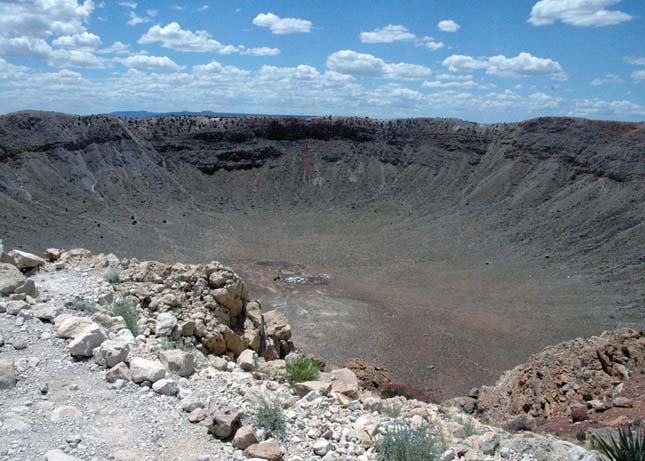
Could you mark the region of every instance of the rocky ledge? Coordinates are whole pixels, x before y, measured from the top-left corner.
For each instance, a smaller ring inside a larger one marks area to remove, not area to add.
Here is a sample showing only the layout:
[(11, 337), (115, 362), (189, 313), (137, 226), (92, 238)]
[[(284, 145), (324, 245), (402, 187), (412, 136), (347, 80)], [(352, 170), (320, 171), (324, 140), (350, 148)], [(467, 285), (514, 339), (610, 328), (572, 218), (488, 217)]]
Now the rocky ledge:
[[(434, 436), (439, 450), (433, 460), (597, 461), (595, 453), (571, 442), (529, 432), (515, 433), (483, 424), (455, 405), (443, 406), (398, 396), (386, 399), (365, 388), (351, 369), (329, 367), (313, 381), (289, 383), (286, 369), (302, 355), (290, 340), (291, 328), (278, 311), (262, 312), (260, 303), (250, 299), (242, 281), (232, 270), (214, 262), (206, 265), (165, 264), (91, 254), (88, 250), (48, 250), (46, 258), (15, 251), (4, 254), (0, 248), (0, 387), (0, 460), (236, 460), (379, 460), (378, 441), (397, 428), (427, 428)], [(258, 408), (271, 408), (284, 430), (273, 430), (258, 421)]]

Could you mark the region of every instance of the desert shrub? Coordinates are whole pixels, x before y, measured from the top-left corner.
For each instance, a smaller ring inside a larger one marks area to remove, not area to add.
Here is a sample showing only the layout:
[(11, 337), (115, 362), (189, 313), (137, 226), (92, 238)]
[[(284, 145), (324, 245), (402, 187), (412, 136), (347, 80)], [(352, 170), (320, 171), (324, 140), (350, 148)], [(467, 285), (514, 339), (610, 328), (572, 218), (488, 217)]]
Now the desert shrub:
[(317, 364), (312, 360), (306, 357), (300, 357), (287, 365), (287, 372), (288, 380), (291, 385), (301, 382), (318, 380), (320, 370)]
[(645, 460), (645, 439), (643, 435), (641, 423), (639, 422), (633, 426), (629, 425), (619, 428), (617, 441), (612, 434), (608, 440), (592, 435), (592, 446), (601, 453), (604, 460), (609, 461), (641, 461)]
[(122, 270), (121, 266), (117, 265), (118, 266), (113, 266), (107, 269), (103, 275), (104, 280), (109, 283), (114, 284), (115, 284), (120, 282), (120, 277)]
[(80, 299), (73, 302), (71, 307), (76, 310), (80, 311), (86, 314), (90, 315), (95, 313), (97, 309), (96, 304), (92, 301), (85, 299)]
[(138, 317), (137, 308), (131, 299), (126, 294), (111, 303), (111, 311), (114, 316), (119, 316), (123, 318), (127, 328), (128, 328), (136, 338), (140, 333), (138, 322)]
[(477, 426), (474, 419), (470, 416), (466, 415), (462, 415), (459, 417), (459, 421), (463, 428), (465, 433), (465, 437), (469, 437), (473, 435), (479, 435), (481, 432)]
[(443, 444), (440, 438), (430, 430), (429, 426), (423, 426), (417, 429), (411, 428), (409, 424), (400, 424), (390, 428), (383, 436), (376, 446), (376, 450), (381, 461), (438, 461), (443, 451)]
[(252, 422), (255, 427), (263, 429), (270, 435), (279, 439), (283, 439), (286, 434), (286, 418), (281, 403), (277, 400), (262, 395), (257, 398), (257, 403), (252, 414)]
[(404, 384), (391, 383), (384, 386), (380, 389), (381, 397), (385, 399), (401, 396), (408, 400), (416, 400), (428, 403), (428, 402), (432, 402), (432, 398), (420, 390)]

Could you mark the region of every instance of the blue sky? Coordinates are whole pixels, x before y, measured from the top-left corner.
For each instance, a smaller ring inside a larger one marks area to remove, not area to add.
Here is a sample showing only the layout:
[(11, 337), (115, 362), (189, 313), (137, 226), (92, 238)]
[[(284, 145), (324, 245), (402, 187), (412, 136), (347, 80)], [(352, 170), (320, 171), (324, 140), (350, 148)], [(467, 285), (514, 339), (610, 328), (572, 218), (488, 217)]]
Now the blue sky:
[(566, 115), (619, 120), (645, 120), (645, 3), (641, 0), (440, 0), (263, 1), (207, 0), (196, 1), (0, 0), (0, 113), (30, 108), (83, 114), (125, 110), (173, 111), (178, 110), (297, 114), (363, 115), (382, 118), (423, 116), (454, 117), (483, 122), (512, 121), (546, 115)]

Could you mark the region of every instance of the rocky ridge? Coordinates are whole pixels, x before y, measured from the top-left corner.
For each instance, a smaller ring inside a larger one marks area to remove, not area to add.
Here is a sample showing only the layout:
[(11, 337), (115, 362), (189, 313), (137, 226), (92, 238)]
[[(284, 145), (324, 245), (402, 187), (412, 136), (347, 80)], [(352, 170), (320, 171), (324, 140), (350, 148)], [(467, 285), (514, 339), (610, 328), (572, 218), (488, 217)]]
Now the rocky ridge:
[[(93, 255), (85, 250), (47, 250), (49, 262), (32, 258), (36, 265), (19, 274), (24, 278), (3, 291), (0, 316), (0, 424), (0, 459), (5, 460), (188, 460), (243, 459), (300, 460), (376, 460), (375, 444), (385, 432), (404, 422), (413, 427), (429, 426), (443, 441), (442, 460), (594, 461), (596, 455), (572, 443), (531, 433), (515, 434), (479, 422), (454, 407), (445, 407), (399, 397), (384, 399), (362, 389), (352, 370), (341, 368), (322, 373), (318, 381), (301, 383), (292, 388), (285, 382), (286, 363), (299, 355), (289, 338), (290, 327), (279, 320), (279, 316), (261, 311), (259, 303), (249, 300), (242, 281), (230, 270), (218, 264), (198, 265), (173, 265), (117, 259), (114, 255)], [(254, 408), (261, 397), (278, 403), (284, 410), (287, 424), (284, 436), (274, 437), (253, 422)], [(117, 316), (108, 308), (125, 295), (138, 301), (136, 337), (126, 325), (128, 319)], [(105, 282), (106, 272), (119, 264), (123, 267), (115, 283)], [(15, 274), (5, 277), (9, 263), (3, 263), (0, 281), (15, 280)], [(30, 294), (19, 291), (29, 285)]]

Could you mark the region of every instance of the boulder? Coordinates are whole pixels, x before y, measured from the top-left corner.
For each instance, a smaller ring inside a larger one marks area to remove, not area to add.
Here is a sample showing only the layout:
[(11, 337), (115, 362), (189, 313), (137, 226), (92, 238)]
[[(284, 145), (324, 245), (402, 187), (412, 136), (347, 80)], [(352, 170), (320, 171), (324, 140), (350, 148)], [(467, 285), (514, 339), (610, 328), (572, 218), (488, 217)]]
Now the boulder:
[(281, 448), (278, 442), (274, 439), (270, 439), (247, 447), (244, 451), (245, 455), (250, 458), (256, 458), (274, 461), (281, 461), (283, 457)]
[(171, 396), (175, 395), (179, 392), (178, 386), (176, 381), (163, 378), (153, 383), (152, 387), (154, 391), (159, 394)]
[(12, 388), (16, 385), (16, 378), (14, 360), (6, 358), (0, 358), (0, 390)]
[(238, 429), (232, 441), (233, 447), (238, 449), (243, 450), (254, 444), (258, 443), (258, 439), (254, 429), (251, 425), (246, 425)]
[(0, 295), (7, 295), (12, 294), (15, 290), (17, 288), (25, 282), (25, 277), (14, 265), (5, 263), (0, 263)]
[(333, 450), (333, 445), (328, 440), (322, 439), (320, 439), (315, 442), (314, 443), (312, 447), (315, 454), (322, 457), (326, 455), (329, 452)]
[(274, 310), (264, 313), (264, 319), (266, 326), (266, 335), (272, 337), (282, 340), (288, 341), (291, 337), (291, 327), (284, 312)]
[(24, 294), (32, 297), (37, 298), (39, 293), (35, 283), (32, 279), (28, 279), (14, 290), (14, 293), (19, 294)]
[(237, 364), (242, 370), (247, 371), (253, 371), (257, 366), (257, 359), (258, 357), (256, 352), (250, 349), (246, 349), (241, 353), (237, 359)]
[(107, 339), (107, 335), (104, 329), (95, 323), (92, 323), (79, 332), (68, 345), (69, 352), (72, 356), (79, 357), (91, 357), (95, 348), (100, 346)]
[(63, 251), (61, 249), (53, 248), (48, 248), (45, 252), (46, 257), (51, 261), (55, 261), (59, 260), (61, 256)]
[(66, 314), (62, 314), (54, 319), (56, 336), (60, 338), (72, 338), (76, 336), (87, 327), (95, 323), (92, 320), (86, 317), (77, 317)]
[(307, 381), (305, 382), (297, 383), (294, 385), (294, 389), (301, 398), (310, 392), (317, 392), (323, 395), (327, 395), (330, 391), (332, 387), (332, 382), (312, 381)]
[(100, 345), (99, 352), (102, 360), (107, 368), (111, 368), (120, 363), (126, 361), (130, 350), (130, 343), (120, 340), (111, 339), (104, 342)]
[(170, 313), (164, 312), (166, 313), (160, 313), (157, 318), (157, 322), (155, 332), (156, 335), (160, 337), (165, 336), (172, 336), (174, 331), (177, 327), (177, 320), (175, 316)]
[(175, 349), (171, 350), (163, 350), (159, 352), (159, 358), (161, 362), (170, 372), (178, 374), (180, 376), (188, 376), (193, 373), (195, 366), (195, 355), (190, 353)]
[(43, 265), (47, 262), (42, 258), (33, 254), (29, 253), (19, 250), (14, 249), (9, 252), (8, 255), (11, 259), (16, 267), (21, 270), (33, 269)]
[(56, 317), (60, 314), (60, 308), (54, 306), (44, 305), (37, 305), (32, 308), (32, 313), (33, 317), (45, 322), (53, 322)]
[(222, 439), (226, 439), (232, 436), (239, 427), (242, 414), (240, 411), (228, 406), (219, 406), (215, 403), (212, 403), (209, 409), (209, 416), (211, 423), (208, 428), (208, 431), (217, 437)]
[(246, 348), (245, 344), (241, 337), (230, 328), (224, 325), (219, 328), (225, 340), (227, 350), (232, 352), (236, 357), (240, 355)]
[(136, 357), (130, 362), (130, 370), (133, 382), (137, 383), (141, 383), (145, 381), (149, 381), (153, 383), (165, 377), (166, 375), (166, 370), (162, 363), (158, 361), (154, 361)]
[(107, 371), (105, 376), (108, 383), (113, 383), (120, 379), (126, 381), (132, 381), (132, 376), (128, 367), (124, 362), (120, 362)]
[(332, 382), (332, 391), (345, 395), (352, 398), (357, 398), (359, 390), (359, 383), (355, 374), (347, 368), (342, 368), (340, 369), (332, 370), (331, 374), (335, 378)]
[(31, 308), (28, 303), (24, 301), (20, 300), (13, 300), (6, 303), (5, 308), (6, 313), (10, 315), (19, 315), (21, 311), (26, 310)]

